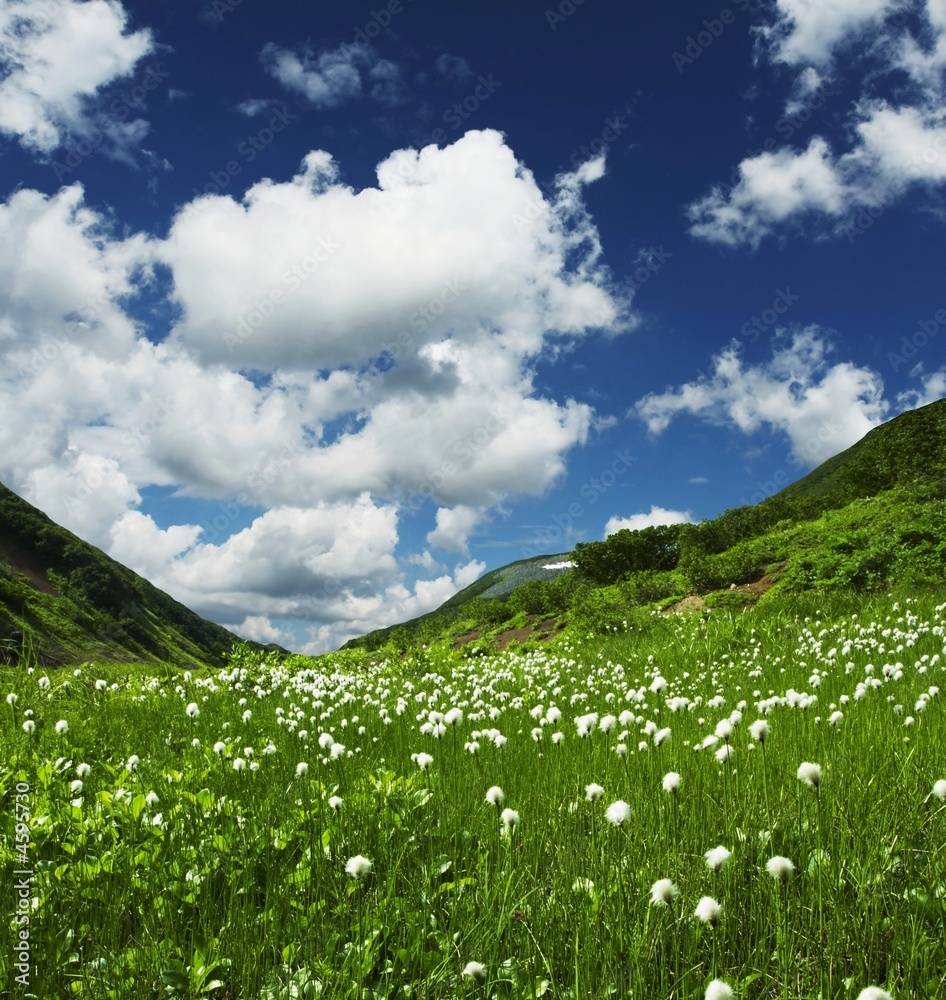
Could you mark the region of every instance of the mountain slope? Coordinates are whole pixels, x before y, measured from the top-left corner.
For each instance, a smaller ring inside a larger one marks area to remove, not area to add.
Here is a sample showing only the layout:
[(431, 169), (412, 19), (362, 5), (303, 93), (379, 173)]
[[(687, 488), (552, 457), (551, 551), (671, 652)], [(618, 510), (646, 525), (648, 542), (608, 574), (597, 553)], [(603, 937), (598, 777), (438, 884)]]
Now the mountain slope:
[(221, 656), (241, 640), (227, 630), (204, 619), (139, 576), (49, 519), (46, 515), (0, 483), (0, 638), (10, 659), (18, 644), (29, 657), (49, 666), (95, 659), (118, 661), (168, 662), (195, 666), (221, 662)]
[[(734, 606), (752, 600), (781, 580), (784, 590), (818, 590), (828, 587), (879, 588), (904, 580), (915, 586), (946, 585), (946, 399), (893, 418), (780, 492), (754, 506), (733, 509), (702, 523), (621, 531), (603, 541), (579, 545), (573, 553), (517, 562), (492, 571), (426, 616), (352, 640), (347, 646), (374, 649), (385, 643), (431, 642), (443, 637), (455, 640), (464, 628), (488, 637), (510, 626), (523, 626), (551, 615), (560, 622), (582, 623), (585, 628), (614, 627), (630, 608), (670, 603), (687, 595), (723, 594), (708, 598), (711, 605)], [(541, 564), (573, 561), (575, 573), (541, 571)]]

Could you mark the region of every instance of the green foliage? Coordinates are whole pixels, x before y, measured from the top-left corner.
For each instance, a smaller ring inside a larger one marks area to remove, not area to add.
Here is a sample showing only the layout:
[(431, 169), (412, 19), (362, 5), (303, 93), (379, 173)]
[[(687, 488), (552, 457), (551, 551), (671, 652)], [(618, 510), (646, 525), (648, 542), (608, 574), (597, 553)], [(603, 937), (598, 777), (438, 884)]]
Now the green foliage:
[(579, 544), (576, 548), (573, 558), (578, 572), (586, 578), (600, 585), (608, 585), (625, 578), (631, 573), (646, 571), (669, 571), (675, 568), (680, 556), (680, 545), (681, 525), (652, 526), (639, 530), (622, 529), (603, 541)]

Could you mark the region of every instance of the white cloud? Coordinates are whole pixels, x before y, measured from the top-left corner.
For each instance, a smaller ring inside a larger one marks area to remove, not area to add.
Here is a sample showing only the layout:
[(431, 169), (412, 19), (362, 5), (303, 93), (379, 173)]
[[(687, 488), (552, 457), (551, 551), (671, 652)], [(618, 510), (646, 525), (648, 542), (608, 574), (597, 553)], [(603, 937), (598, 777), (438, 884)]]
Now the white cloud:
[(426, 535), (427, 544), (445, 551), (467, 554), (469, 536), (483, 519), (484, 511), (460, 505), (454, 508), (438, 508), (436, 515), (436, 528)]
[(793, 460), (812, 467), (853, 444), (886, 417), (889, 405), (884, 401), (882, 381), (874, 371), (844, 362), (829, 365), (827, 341), (817, 328), (810, 327), (793, 335), (789, 344), (777, 339), (770, 362), (754, 366), (744, 364), (736, 341), (713, 359), (712, 374), (659, 394), (649, 394), (637, 402), (635, 409), (653, 434), (662, 433), (677, 414), (690, 413), (716, 424), (733, 426), (748, 435), (766, 426), (783, 433), (789, 438)]
[(759, 31), (763, 44), (773, 59), (797, 69), (785, 110), (790, 115), (805, 105), (805, 98), (836, 73), (835, 62), (845, 57), (844, 70), (863, 69), (862, 98), (850, 105), (843, 139), (830, 144), (823, 136), (815, 135), (804, 150), (788, 147), (742, 159), (735, 187), (716, 187), (688, 207), (692, 233), (699, 238), (728, 245), (756, 246), (766, 237), (806, 220), (813, 222), (815, 235), (847, 233), (850, 239), (865, 211), (884, 211), (913, 186), (934, 187), (946, 182), (946, 13), (945, 0), (920, 0), (911, 14), (886, 0), (777, 0), (775, 23)]
[(334, 107), (346, 100), (360, 96), (362, 89), (362, 70), (375, 59), (370, 49), (344, 44), (335, 49), (325, 50), (317, 54), (307, 51), (299, 54), (269, 42), (262, 51), (261, 58), (266, 71), (289, 90), (299, 93), (316, 107)]
[(286, 644), (292, 644), (293, 638), (291, 633), (274, 625), (266, 615), (248, 615), (241, 624), (226, 626), (238, 636), (265, 644), (271, 643)]
[(739, 182), (730, 190), (718, 188), (689, 207), (688, 214), (692, 224), (690, 231), (697, 237), (729, 245), (748, 244), (756, 248), (762, 239), (787, 220), (807, 212), (820, 212), (839, 217), (847, 205), (845, 185), (839, 176), (826, 142), (817, 136), (802, 153), (789, 149), (763, 153), (742, 161), (739, 166)]
[(16, 136), (25, 148), (45, 156), (55, 151), (69, 136), (84, 137), (104, 125), (113, 144), (122, 145), (128, 140), (140, 138), (146, 128), (144, 122), (124, 123), (130, 104), (120, 119), (105, 119), (97, 99), (107, 86), (130, 75), (139, 61), (154, 50), (153, 38), (147, 29), (128, 33), (128, 16), (119, 0), (6, 0), (0, 7), (0, 68), (6, 73), (0, 85), (0, 131)]
[(623, 529), (635, 531), (651, 526), (693, 523), (692, 512), (667, 509), (658, 506), (652, 505), (649, 512), (636, 513), (627, 517), (614, 516), (609, 519), (605, 527), (605, 538)]
[[(443, 508), (429, 542), (461, 554), (477, 520), (512, 495), (542, 494), (564, 473), (567, 451), (585, 441), (596, 417), (587, 404), (544, 397), (534, 389), (535, 365), (599, 325), (620, 327), (626, 306), (613, 295), (595, 229), (581, 202), (583, 184), (602, 174), (601, 164), (561, 179), (555, 195), (546, 198), (497, 132), (471, 133), (445, 149), (397, 150), (380, 165), (378, 187), (355, 191), (339, 183), (329, 155), (313, 151), (294, 181), (257, 183), (241, 202), (227, 197), (201, 198), (183, 208), (165, 240), (117, 233), (106, 218), (86, 206), (81, 186), (64, 187), (55, 197), (20, 189), (0, 209), (0, 478), (200, 612), (226, 623), (260, 615), (311, 621), (319, 642), (431, 609), (482, 570), (469, 561), (435, 579), (406, 584), (409, 562), (397, 563), (398, 518), (430, 502)], [(143, 510), (142, 491), (153, 484), (216, 502), (202, 535), (192, 523), (159, 527)], [(155, 345), (129, 316), (138, 291), (165, 292), (181, 305), (181, 320), (170, 337)], [(287, 298), (230, 349), (224, 340), (277, 287)], [(291, 267), (323, 239), (330, 257), (295, 288)], [(258, 515), (249, 527), (221, 541), (249, 510)], [(419, 570), (441, 572), (431, 557)], [(153, 265), (168, 264), (169, 279)]]
[(839, 47), (848, 46), (868, 32), (876, 30), (887, 14), (898, 6), (888, 0), (776, 0), (776, 19), (773, 24), (760, 30), (777, 60), (793, 65), (812, 64), (823, 67)]
[(946, 397), (946, 367), (930, 373), (925, 373), (922, 365), (918, 365), (910, 372), (911, 376), (920, 380), (919, 388), (900, 393), (897, 398), (898, 408), (904, 410), (918, 408)]

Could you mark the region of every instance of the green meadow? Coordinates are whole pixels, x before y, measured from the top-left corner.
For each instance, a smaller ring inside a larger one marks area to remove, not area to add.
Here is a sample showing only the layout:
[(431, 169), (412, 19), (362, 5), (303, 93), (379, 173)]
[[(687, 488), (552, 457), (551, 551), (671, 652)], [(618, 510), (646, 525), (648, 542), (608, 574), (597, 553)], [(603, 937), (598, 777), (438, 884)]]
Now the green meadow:
[[(833, 594), (791, 597), (749, 610), (673, 616), (639, 608), (606, 630), (492, 652), (440, 643), (387, 657), (357, 649), (311, 659), (236, 647), (221, 670), (83, 665), (55, 671), (27, 665), (3, 670), (0, 784), (7, 933), (0, 964), (10, 997), (417, 998), (782, 998), (933, 997), (946, 995), (946, 738), (943, 694), (946, 605), (929, 596)], [(28, 871), (26, 901), (19, 903), (16, 871)]]

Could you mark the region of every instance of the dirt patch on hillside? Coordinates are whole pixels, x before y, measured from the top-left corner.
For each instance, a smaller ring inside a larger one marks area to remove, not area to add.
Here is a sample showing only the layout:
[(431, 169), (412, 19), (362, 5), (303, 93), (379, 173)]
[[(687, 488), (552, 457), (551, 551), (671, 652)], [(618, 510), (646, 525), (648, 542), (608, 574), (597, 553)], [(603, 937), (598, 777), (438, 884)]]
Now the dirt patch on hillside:
[(459, 648), (480, 638), (482, 631), (482, 627), (478, 627), (454, 639), (454, 648)]
[(756, 598), (769, 590), (778, 581), (779, 573), (779, 569), (765, 575), (756, 581), (730, 588), (738, 592), (753, 594)]
[(58, 592), (47, 579), (45, 567), (35, 554), (4, 532), (0, 532), (0, 562), (6, 563), (13, 571), (23, 574), (33, 587), (39, 591), (58, 597)]

